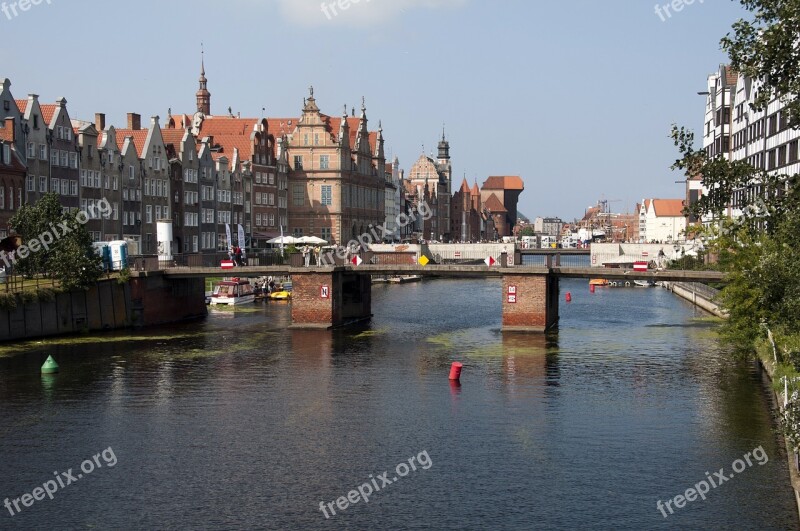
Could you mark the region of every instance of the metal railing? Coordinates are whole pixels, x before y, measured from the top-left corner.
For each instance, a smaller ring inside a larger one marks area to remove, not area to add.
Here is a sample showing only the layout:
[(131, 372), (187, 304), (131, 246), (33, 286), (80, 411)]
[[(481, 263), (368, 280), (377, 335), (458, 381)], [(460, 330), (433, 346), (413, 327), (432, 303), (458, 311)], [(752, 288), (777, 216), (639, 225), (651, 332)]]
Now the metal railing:
[(719, 295), (720, 291), (702, 283), (692, 282), (672, 282), (673, 286), (681, 288), (690, 292), (709, 301), (715, 301)]

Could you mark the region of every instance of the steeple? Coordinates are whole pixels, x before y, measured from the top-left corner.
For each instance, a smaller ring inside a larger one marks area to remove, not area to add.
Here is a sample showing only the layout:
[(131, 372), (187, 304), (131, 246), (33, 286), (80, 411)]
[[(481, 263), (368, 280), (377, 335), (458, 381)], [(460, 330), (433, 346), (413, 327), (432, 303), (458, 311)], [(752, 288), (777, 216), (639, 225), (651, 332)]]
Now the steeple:
[(440, 162), (449, 161), (450, 157), (449, 151), (450, 147), (449, 143), (446, 139), (445, 128), (443, 124), (442, 138), (438, 145), (438, 150), (439, 154), (438, 157)]
[(199, 89), (196, 94), (197, 106), (197, 112), (201, 113), (205, 115), (210, 115), (211, 113), (210, 103), (211, 95), (207, 88), (207, 79), (205, 75), (204, 62), (204, 51), (201, 43), (201, 73), (199, 79)]

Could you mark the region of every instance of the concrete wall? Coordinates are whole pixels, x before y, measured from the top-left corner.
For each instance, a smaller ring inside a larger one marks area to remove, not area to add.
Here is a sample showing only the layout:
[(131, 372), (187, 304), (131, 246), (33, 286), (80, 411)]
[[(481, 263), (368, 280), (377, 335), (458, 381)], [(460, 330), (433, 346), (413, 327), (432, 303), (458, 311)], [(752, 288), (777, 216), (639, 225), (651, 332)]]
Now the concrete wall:
[(593, 243), (590, 248), (591, 256), (591, 262), (592, 267), (604, 267), (604, 263), (611, 263), (643, 261), (649, 262), (654, 260), (658, 261), (659, 254), (662, 250), (667, 260), (671, 260), (679, 258), (682, 254), (681, 248), (687, 251), (692, 250), (692, 244), (679, 244), (679, 249), (676, 254), (675, 248), (673, 244), (641, 244)]
[(0, 310), (0, 341), (7, 340), (43, 337), (88, 331), (96, 331), (123, 328), (130, 324), (129, 315), (130, 286), (126, 284), (122, 285), (115, 280), (106, 280), (99, 283), (87, 291), (79, 291), (58, 294), (53, 301), (47, 302), (38, 301), (23, 305), (19, 304), (13, 311)]

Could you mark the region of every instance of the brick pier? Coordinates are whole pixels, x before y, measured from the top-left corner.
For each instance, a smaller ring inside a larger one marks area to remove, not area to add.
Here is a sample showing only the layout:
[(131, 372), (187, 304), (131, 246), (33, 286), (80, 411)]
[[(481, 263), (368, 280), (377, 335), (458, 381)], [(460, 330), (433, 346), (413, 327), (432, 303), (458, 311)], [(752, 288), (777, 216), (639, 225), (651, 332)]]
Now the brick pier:
[(559, 286), (558, 277), (552, 274), (518, 274), (508, 273), (503, 275), (502, 292), (503, 301), (502, 308), (502, 332), (519, 332), (542, 333), (556, 326), (559, 318)]
[(342, 326), (359, 321), (368, 320), (371, 316), (371, 276), (349, 272), (337, 268), (330, 271), (293, 272), (292, 277), (293, 286), (292, 297), (292, 329), (324, 329)]

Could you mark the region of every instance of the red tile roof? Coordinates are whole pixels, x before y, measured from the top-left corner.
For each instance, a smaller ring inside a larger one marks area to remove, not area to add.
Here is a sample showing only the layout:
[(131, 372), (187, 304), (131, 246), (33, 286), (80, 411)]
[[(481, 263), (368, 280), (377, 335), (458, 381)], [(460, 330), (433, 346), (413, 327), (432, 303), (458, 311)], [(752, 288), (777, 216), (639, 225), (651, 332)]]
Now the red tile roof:
[(222, 153), (227, 155), (229, 159), (233, 159), (234, 149), (238, 149), (240, 160), (252, 160), (254, 148), (253, 142), (248, 135), (215, 135), (213, 138), (213, 143), (222, 147)]
[(20, 100), (15, 100), (15, 102), (21, 114), (24, 114), (27, 108), (28, 100), (26, 99), (18, 99)]
[(471, 191), (468, 184), (466, 180), (466, 178), (464, 178), (461, 186), (460, 191), (465, 194), (471, 194)]
[(179, 148), (185, 134), (185, 130), (181, 129), (176, 129), (166, 128), (161, 130), (163, 140), (165, 145), (173, 144), (177, 152)]
[(484, 204), (485, 208), (493, 213), (497, 213), (508, 212), (507, 210), (499, 199), (495, 194), (491, 194)]
[(476, 182), (473, 186), (471, 190), (471, 195), (476, 196), (480, 196), (480, 190)]
[(250, 135), (254, 130), (254, 126), (261, 120), (256, 118), (221, 117), (207, 117), (203, 120), (200, 131), (199, 137), (225, 135)]
[(138, 156), (141, 157), (143, 148), (147, 138), (148, 133), (148, 129), (130, 130), (132, 129), (116, 129), (116, 139), (119, 150), (122, 150), (126, 136), (133, 137), (133, 143)]
[(684, 207), (682, 199), (654, 199), (653, 204), (655, 211), (657, 217), (684, 217), (683, 210)]
[(490, 176), (484, 184), (482, 189), (491, 190), (524, 190), (524, 183), (519, 176)]
[(59, 105), (53, 104), (40, 104), (42, 114), (43, 122), (49, 126), (56, 111)]

